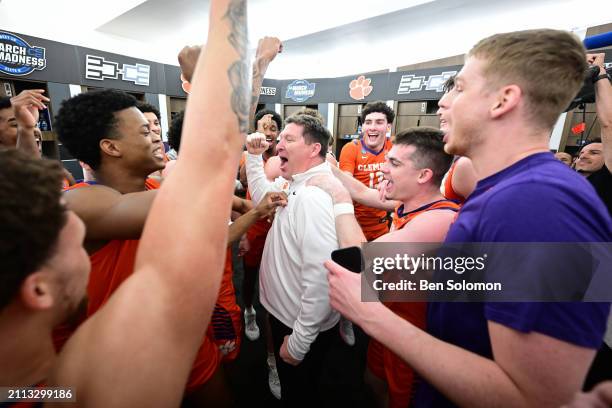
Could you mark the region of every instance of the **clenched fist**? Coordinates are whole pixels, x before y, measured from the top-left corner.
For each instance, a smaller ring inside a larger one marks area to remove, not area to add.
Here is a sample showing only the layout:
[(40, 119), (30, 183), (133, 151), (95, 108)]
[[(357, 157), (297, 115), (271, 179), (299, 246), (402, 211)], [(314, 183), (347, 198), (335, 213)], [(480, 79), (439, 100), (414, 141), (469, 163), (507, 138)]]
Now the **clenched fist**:
[(260, 155), (264, 152), (270, 147), (270, 143), (266, 141), (266, 137), (263, 133), (256, 132), (255, 133), (249, 134), (246, 139), (246, 143), (247, 151), (251, 154), (256, 155)]

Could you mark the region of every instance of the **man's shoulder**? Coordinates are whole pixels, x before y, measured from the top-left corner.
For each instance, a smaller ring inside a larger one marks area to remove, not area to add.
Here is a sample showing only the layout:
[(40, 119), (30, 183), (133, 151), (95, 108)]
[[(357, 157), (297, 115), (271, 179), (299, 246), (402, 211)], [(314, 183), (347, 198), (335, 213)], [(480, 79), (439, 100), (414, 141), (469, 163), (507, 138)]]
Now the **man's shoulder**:
[(333, 209), (333, 201), (328, 193), (316, 186), (304, 186), (297, 192), (292, 193), (289, 197), (289, 200), (295, 200), (296, 209), (302, 210), (306, 213), (312, 214), (313, 213), (320, 213), (330, 211)]
[(119, 191), (111, 187), (93, 182), (94, 183), (82, 182), (81, 182), (69, 187), (64, 190), (65, 197), (69, 200), (73, 198), (88, 197), (94, 196), (99, 197), (121, 195)]
[(358, 142), (357, 140), (352, 140), (344, 145), (341, 150), (340, 157), (341, 159), (343, 156), (347, 157), (350, 155), (356, 155), (356, 153), (359, 149)]
[(385, 142), (384, 149), (385, 152), (389, 151), (393, 146), (393, 143), (391, 138), (387, 138)]
[(318, 187), (314, 186), (304, 186), (301, 190), (298, 196), (298, 199), (303, 202), (310, 201), (316, 201), (318, 200), (323, 201), (323, 204), (331, 204), (332, 200), (328, 193)]
[(479, 212), (478, 223), (482, 229), (493, 230), (513, 241), (522, 237), (527, 241), (537, 240), (546, 241), (554, 240), (599, 241), (606, 236), (605, 226), (611, 224), (606, 211), (594, 190), (584, 178), (568, 170), (555, 173), (544, 171), (539, 171), (528, 174), (516, 175), (500, 182), (474, 200), (468, 200), (464, 210)]
[(594, 191), (584, 178), (560, 162), (546, 161), (539, 161), (501, 180), (481, 195), (481, 199), (497, 201), (503, 200), (512, 203), (520, 201), (528, 201), (535, 206), (542, 206), (561, 200), (576, 200), (583, 201), (581, 197), (594, 195)]
[(612, 189), (612, 174), (610, 170), (605, 165), (599, 170), (590, 175), (587, 179), (595, 188), (602, 187), (608, 187), (608, 189)]

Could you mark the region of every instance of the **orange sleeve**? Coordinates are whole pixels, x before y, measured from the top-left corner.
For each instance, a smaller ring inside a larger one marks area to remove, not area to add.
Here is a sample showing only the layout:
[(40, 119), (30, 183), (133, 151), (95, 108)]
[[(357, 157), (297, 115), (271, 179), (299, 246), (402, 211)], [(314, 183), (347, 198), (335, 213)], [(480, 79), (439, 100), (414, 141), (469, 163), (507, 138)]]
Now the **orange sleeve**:
[(240, 168), (245, 165), (246, 161), (247, 153), (247, 151), (244, 151), (241, 156), (241, 158), (239, 164), (239, 168)]
[(339, 166), (342, 171), (346, 171), (352, 174), (354, 173), (356, 161), (357, 145), (352, 141), (346, 144), (345, 144), (341, 151), (340, 155)]

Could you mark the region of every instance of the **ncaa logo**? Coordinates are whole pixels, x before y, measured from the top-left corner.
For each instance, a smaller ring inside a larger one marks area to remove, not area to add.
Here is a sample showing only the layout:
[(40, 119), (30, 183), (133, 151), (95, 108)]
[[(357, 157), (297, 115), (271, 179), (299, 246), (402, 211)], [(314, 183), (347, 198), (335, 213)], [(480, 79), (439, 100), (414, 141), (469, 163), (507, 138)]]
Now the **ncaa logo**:
[(310, 83), (305, 80), (295, 80), (287, 86), (286, 94), (285, 97), (292, 100), (296, 102), (303, 102), (305, 101), (314, 95), (315, 91), (316, 83)]
[(13, 34), (5, 32), (0, 32), (0, 72), (8, 75), (17, 76), (24, 76), (29, 74), (36, 70), (42, 70), (46, 67), (45, 48), (41, 47), (31, 46), (23, 39)]

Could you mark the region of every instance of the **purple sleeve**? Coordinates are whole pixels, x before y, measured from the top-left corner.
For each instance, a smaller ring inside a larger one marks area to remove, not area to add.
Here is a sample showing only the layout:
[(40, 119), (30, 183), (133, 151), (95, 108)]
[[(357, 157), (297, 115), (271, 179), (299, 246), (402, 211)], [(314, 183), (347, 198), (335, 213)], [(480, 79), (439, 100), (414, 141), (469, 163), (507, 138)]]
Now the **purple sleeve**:
[[(583, 190), (580, 185), (563, 188), (553, 185), (527, 182), (502, 188), (486, 203), (478, 228), (483, 242), (551, 242), (610, 242), (610, 220), (595, 203), (595, 191)], [(610, 307), (609, 303), (556, 303), (552, 302), (528, 303), (497, 302), (485, 304), (485, 315), (486, 319), (526, 333), (534, 331), (577, 345), (590, 348), (597, 348), (601, 345), (605, 330)], [(529, 260), (528, 268), (546, 267), (551, 262), (544, 251), (540, 260), (536, 257)]]
[(535, 331), (566, 342), (580, 346), (595, 349), (599, 348), (602, 343), (610, 307), (609, 303), (517, 303), (500, 302), (496, 303), (486, 303), (485, 308), (485, 319), (498, 323), (524, 333)]

